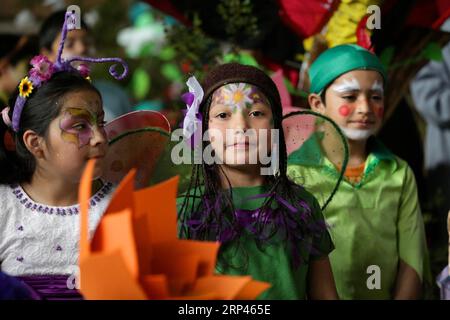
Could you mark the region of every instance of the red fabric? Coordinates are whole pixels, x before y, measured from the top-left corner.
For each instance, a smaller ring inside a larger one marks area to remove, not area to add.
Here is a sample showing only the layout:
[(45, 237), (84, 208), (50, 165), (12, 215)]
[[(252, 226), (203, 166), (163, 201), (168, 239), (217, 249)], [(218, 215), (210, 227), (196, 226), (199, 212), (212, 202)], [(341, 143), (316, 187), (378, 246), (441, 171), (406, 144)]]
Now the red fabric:
[[(431, 28), (437, 30), (444, 23), (446, 19), (450, 17), (450, 0), (417, 0), (416, 4), (413, 7), (406, 21), (406, 26), (414, 26), (418, 27)], [(390, 14), (391, 9), (395, 6), (398, 1), (384, 1), (382, 9), (382, 15), (386, 16)]]
[(275, 72), (281, 69), (283, 73), (283, 74), (291, 83), (294, 87), (296, 87), (298, 83), (299, 79), (299, 69), (297, 69), (284, 65), (275, 62), (266, 58), (267, 59), (264, 59), (262, 63), (269, 69)]
[(368, 18), (369, 16), (367, 15), (362, 18), (358, 24), (356, 32), (357, 42), (358, 45), (372, 52), (374, 52), (371, 41), (370, 36), (371, 36), (370, 31), (366, 28)]
[(148, 3), (153, 7), (175, 18), (184, 24), (189, 25), (191, 24), (189, 20), (184, 17), (183, 13), (177, 10), (170, 0), (146, 0), (144, 1)]
[(341, 0), (278, 0), (279, 6), (280, 7), (279, 14), (283, 21), (295, 32), (302, 38), (306, 38), (320, 32), (321, 30), (331, 17)]

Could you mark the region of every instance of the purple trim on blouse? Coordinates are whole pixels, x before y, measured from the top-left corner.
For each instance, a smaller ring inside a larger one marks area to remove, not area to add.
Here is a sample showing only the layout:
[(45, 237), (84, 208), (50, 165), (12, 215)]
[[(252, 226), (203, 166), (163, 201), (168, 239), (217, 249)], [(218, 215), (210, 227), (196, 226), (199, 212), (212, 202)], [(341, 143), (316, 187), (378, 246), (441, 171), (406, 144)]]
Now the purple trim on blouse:
[(31, 295), (31, 299), (36, 300), (79, 300), (83, 299), (82, 295), (75, 289), (70, 289), (67, 284), (69, 276), (63, 275), (35, 275), (31, 276), (21, 276), (15, 277), (22, 282), (24, 286), (28, 289)]
[[(66, 216), (75, 215), (79, 213), (79, 205), (70, 206), (64, 207), (60, 207), (48, 206), (41, 204), (37, 203), (30, 199), (19, 184), (9, 186), (12, 188), (12, 192), (23, 206), (29, 210), (51, 215), (53, 214), (62, 216)], [(112, 189), (113, 184), (107, 181), (98, 192), (91, 197), (90, 202), (90, 206), (96, 206)]]

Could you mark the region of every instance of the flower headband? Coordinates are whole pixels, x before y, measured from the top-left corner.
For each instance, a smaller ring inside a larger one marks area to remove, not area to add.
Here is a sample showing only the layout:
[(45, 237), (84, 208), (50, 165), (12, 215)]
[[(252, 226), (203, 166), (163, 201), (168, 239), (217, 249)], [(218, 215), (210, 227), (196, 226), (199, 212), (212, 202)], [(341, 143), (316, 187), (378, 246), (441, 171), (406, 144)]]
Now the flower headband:
[[(110, 67), (109, 72), (115, 79), (122, 80), (128, 73), (128, 67), (125, 61), (119, 58), (101, 58), (79, 57), (73, 57), (69, 59), (62, 59), (61, 57), (68, 30), (72, 30), (75, 25), (73, 22), (76, 18), (75, 14), (69, 11), (65, 16), (65, 20), (63, 25), (61, 39), (58, 50), (56, 62), (52, 63), (48, 58), (42, 55), (35, 56), (30, 62), (32, 67), (27, 76), (22, 79), (19, 85), (19, 94), (15, 102), (11, 121), (6, 121), (5, 123), (9, 122), (11, 127), (14, 132), (18, 132), (20, 119), (22, 111), (27, 99), (32, 92), (44, 83), (52, 78), (55, 73), (63, 71), (76, 71), (89, 80), (89, 69), (86, 64), (82, 64), (75, 68), (70, 63), (77, 61), (101, 63), (106, 62), (117, 62), (121, 64), (124, 69), (121, 75), (115, 70), (116, 64)], [(3, 119), (5, 119), (3, 112), (2, 113)]]

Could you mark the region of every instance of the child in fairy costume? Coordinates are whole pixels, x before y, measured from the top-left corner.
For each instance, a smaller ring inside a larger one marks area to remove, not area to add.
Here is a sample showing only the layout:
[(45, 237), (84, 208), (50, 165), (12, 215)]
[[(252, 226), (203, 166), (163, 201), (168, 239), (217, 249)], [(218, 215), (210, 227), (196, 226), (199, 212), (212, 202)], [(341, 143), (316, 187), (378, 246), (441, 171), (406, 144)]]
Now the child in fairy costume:
[[(421, 285), (425, 274), (424, 259), (426, 248), (423, 221), (418, 201), (416, 182), (412, 171), (406, 162), (394, 155), (373, 136), (381, 126), (384, 112), (384, 89), (386, 82), (386, 73), (379, 59), (372, 53), (356, 45), (342, 45), (327, 50), (319, 56), (310, 69), (311, 92), (308, 99), (312, 109), (334, 120), (348, 140), (349, 160), (344, 179), (331, 203), (323, 212), (336, 248), (330, 255), (330, 259), (338, 293), (342, 299), (412, 299), (421, 297)], [(321, 153), (322, 145), (327, 143), (326, 137), (315, 135), (304, 143), (302, 147), (290, 154), (288, 161), (288, 175), (295, 181), (305, 182), (311, 192), (331, 190), (339, 168), (328, 155)], [(316, 149), (322, 156), (306, 161), (303, 155), (306, 149)]]
[[(273, 81), (262, 71), (254, 67), (232, 63), (218, 66), (207, 74), (202, 87), (193, 77), (187, 81), (192, 93), (185, 97), (189, 107), (184, 123), (185, 137), (193, 142), (194, 148), (198, 145), (203, 156), (200, 163), (194, 164), (191, 181), (187, 192), (178, 199), (180, 237), (184, 238), (221, 242), (216, 269), (218, 273), (238, 275), (250, 274), (254, 279), (268, 282), (273, 286), (259, 297), (265, 299), (337, 299), (333, 277), (327, 255), (333, 250), (333, 244), (327, 231), (320, 208), (315, 198), (303, 188), (289, 180), (286, 175), (287, 155), (281, 123), (282, 112), (279, 94)], [(268, 146), (270, 162), (263, 164), (261, 153), (264, 146)], [(207, 134), (203, 141), (194, 140), (198, 131)], [(206, 152), (210, 150), (215, 161), (207, 160)], [(278, 139), (273, 138), (272, 132), (278, 132)]]
[(45, 56), (36, 56), (30, 62), (33, 67), (20, 83), (8, 106), (4, 107), (1, 113), (0, 132), (0, 199), (2, 206), (0, 213), (0, 270), (10, 275), (26, 277), (33, 283), (33, 277), (39, 277), (40, 287), (45, 286), (46, 281), (53, 284), (61, 282), (65, 285), (64, 277), (76, 273), (78, 265), (79, 216), (78, 187), (82, 172), (89, 158), (97, 158), (96, 179), (93, 183), (95, 193), (90, 200), (91, 209), (90, 232), (93, 233), (109, 201), (112, 190), (112, 184), (99, 178), (102, 174), (102, 160), (105, 156), (108, 148), (107, 138), (104, 129), (104, 114), (101, 96), (88, 77), (89, 70), (86, 65), (80, 64), (76, 69), (72, 65), (72, 61), (105, 62), (120, 62), (124, 67), (124, 74), (118, 74), (113, 67), (110, 71), (116, 79), (122, 79), (127, 73), (127, 66), (120, 58), (106, 58), (96, 59), (84, 57), (73, 57), (67, 60), (61, 59), (68, 28), (67, 22), (70, 16), (68, 12), (63, 28), (61, 41), (55, 63), (50, 62)]

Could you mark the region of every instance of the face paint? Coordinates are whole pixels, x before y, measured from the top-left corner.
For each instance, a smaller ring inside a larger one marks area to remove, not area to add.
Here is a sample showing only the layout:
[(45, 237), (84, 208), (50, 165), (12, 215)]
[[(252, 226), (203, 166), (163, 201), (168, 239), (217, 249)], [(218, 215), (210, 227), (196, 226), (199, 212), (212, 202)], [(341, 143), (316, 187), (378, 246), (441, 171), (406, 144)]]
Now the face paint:
[(350, 140), (358, 141), (367, 140), (373, 133), (374, 135), (374, 130), (372, 129), (365, 130), (341, 127), (340, 128), (345, 136)]
[[(373, 83), (371, 89), (373, 92), (382, 96), (384, 95), (384, 89), (381, 83), (377, 80)], [(375, 115), (379, 118), (383, 118), (384, 112), (384, 108), (382, 105), (374, 110)]]
[(350, 81), (345, 79), (340, 84), (336, 84), (331, 87), (335, 92), (340, 93), (348, 92), (359, 91), (360, 90), (360, 86), (358, 80), (354, 78), (353, 77)]
[(384, 114), (384, 107), (380, 107), (376, 109), (375, 112), (375, 113), (378, 118), (383, 118)]
[(253, 105), (257, 103), (262, 103), (268, 105), (270, 105), (267, 99), (260, 91), (257, 87), (244, 83), (232, 83), (224, 86), (215, 91), (212, 98), (213, 103), (231, 107), (234, 113), (238, 110), (243, 110), (244, 107), (249, 108)]
[(376, 80), (372, 86), (371, 89), (372, 91), (376, 91), (380, 93), (381, 94), (385, 93), (384, 92), (384, 89), (381, 83), (377, 80)]
[(97, 114), (93, 114), (86, 109), (78, 108), (67, 108), (63, 117), (60, 121), (61, 136), (65, 141), (77, 144), (79, 148), (87, 145), (94, 134), (93, 127), (97, 125), (97, 121), (98, 117)]
[(338, 111), (341, 116), (346, 117), (351, 113), (351, 109), (350, 107), (346, 105), (343, 105), (339, 107)]

